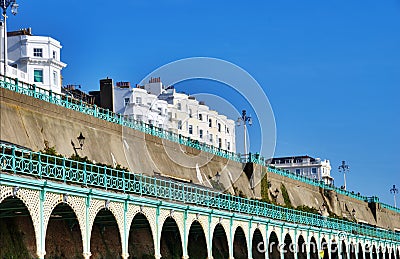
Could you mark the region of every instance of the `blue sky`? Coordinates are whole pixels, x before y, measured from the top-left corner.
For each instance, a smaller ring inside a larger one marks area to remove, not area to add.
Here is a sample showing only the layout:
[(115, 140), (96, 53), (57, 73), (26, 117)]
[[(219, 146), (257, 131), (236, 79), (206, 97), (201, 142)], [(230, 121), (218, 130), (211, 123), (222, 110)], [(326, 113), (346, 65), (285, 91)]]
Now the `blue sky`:
[[(30, 27), (35, 35), (48, 35), (60, 41), (63, 45), (62, 60), (69, 65), (63, 72), (64, 84), (81, 84), (84, 90), (98, 89), (98, 80), (107, 76), (119, 81), (138, 82), (149, 73), (160, 66), (179, 59), (198, 56), (213, 57), (229, 61), (241, 67), (251, 74), (264, 89), (274, 111), (277, 129), (276, 156), (306, 154), (330, 160), (336, 185), (343, 185), (343, 176), (336, 171), (342, 160), (346, 160), (352, 169), (347, 177), (348, 188), (368, 196), (378, 195), (384, 203), (394, 204), (388, 189), (394, 184), (400, 188), (399, 150), (400, 104), (400, 0), (375, 1), (371, 0), (303, 1), (187, 1), (180, 0), (149, 1), (75, 1), (20, 1), (19, 14), (8, 20), (9, 30)], [(190, 92), (198, 92), (199, 82), (179, 84), (180, 89)], [(257, 128), (250, 128), (250, 138), (256, 143)], [(233, 98), (235, 107), (240, 110), (243, 105), (240, 100)]]

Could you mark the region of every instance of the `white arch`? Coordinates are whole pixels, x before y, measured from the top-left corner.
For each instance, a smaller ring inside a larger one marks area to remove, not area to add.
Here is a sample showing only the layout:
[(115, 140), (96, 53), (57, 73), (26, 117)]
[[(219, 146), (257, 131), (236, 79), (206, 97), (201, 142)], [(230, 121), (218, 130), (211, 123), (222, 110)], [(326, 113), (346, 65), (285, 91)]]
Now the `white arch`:
[[(40, 217), (39, 212), (40, 214), (39, 203), (40, 205), (39, 196), (40, 192), (39, 191), (24, 189), (19, 189), (16, 193), (15, 197), (22, 201), (28, 211), (33, 225), (35, 237), (35, 241), (37, 250), (37, 254), (39, 257), (41, 253), (40, 244)], [(0, 204), (9, 197), (13, 197), (13, 187), (5, 186), (0, 187), (1, 192), (0, 199)]]
[(128, 243), (126, 248), (129, 252), (129, 237), (131, 227), (133, 222), (136, 217), (136, 216), (141, 215), (145, 218), (149, 225), (151, 234), (152, 235), (153, 245), (154, 252), (156, 252), (156, 248), (155, 244), (156, 240), (156, 235), (155, 237), (156, 231), (155, 233), (154, 227), (151, 221), (151, 217), (149, 217), (148, 212), (143, 210), (142, 211), (138, 210), (140, 211), (136, 211), (132, 216), (131, 220), (128, 222), (127, 223), (127, 228), (128, 234), (127, 239)]
[[(81, 232), (82, 244), (82, 249), (84, 250), (86, 246), (86, 222), (85, 217), (86, 219), (85, 201), (83, 197), (69, 196), (65, 200), (62, 195), (57, 194), (53, 193), (46, 193), (46, 196), (43, 207), (44, 207), (43, 216), (43, 235), (45, 240), (47, 233), (47, 229), (50, 218), (50, 216), (58, 204), (64, 203), (68, 205), (74, 213), (77, 219), (79, 227)], [(46, 249), (45, 243), (42, 248)]]
[(186, 239), (188, 241), (186, 245), (187, 245), (187, 250), (189, 246), (189, 238), (190, 230), (192, 226), (195, 222), (199, 223), (200, 227), (201, 226), (204, 237), (206, 241), (206, 250), (207, 252), (209, 247), (208, 240), (208, 239), (206, 235), (205, 229), (206, 229), (201, 220), (195, 218), (188, 222), (189, 223), (188, 228), (186, 236), (187, 236)]
[(236, 224), (236, 226), (233, 230), (233, 236), (232, 245), (234, 250), (234, 243), (236, 234), (239, 229), (239, 227), (244, 234), (245, 238), (245, 244), (244, 244), (247, 251), (247, 257), (249, 254), (249, 244), (247, 243), (248, 241), (248, 236), (246, 229), (245, 230), (241, 224)]
[(179, 232), (182, 250), (182, 252), (185, 251), (183, 239), (185, 236), (183, 232), (183, 223), (184, 225), (183, 219), (183, 215), (180, 214), (183, 212), (177, 212), (172, 210), (170, 211), (163, 210), (160, 212), (160, 216), (159, 220), (160, 224), (159, 233), (159, 237), (158, 244), (160, 244), (159, 250), (160, 249), (161, 249), (162, 230), (167, 219), (170, 218), (174, 221), (177, 226)]

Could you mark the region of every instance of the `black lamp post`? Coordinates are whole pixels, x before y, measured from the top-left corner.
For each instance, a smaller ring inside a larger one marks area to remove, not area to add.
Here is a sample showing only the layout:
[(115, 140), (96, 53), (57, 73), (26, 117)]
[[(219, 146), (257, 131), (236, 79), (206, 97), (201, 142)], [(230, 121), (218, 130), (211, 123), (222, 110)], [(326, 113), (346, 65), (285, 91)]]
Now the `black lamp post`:
[(390, 193), (394, 195), (394, 207), (396, 207), (396, 194), (399, 192), (395, 185), (392, 185), (394, 186), (390, 189)]
[(215, 176), (218, 184), (220, 183), (220, 179), (221, 175), (217, 170), (217, 172)]
[(74, 142), (71, 139), (71, 145), (72, 145), (76, 155), (78, 156), (77, 150), (82, 150), (83, 148), (84, 143), (85, 139), (85, 138), (82, 134), (82, 132), (80, 132), (79, 136), (77, 138), (79, 145), (79, 147), (76, 147)]
[(7, 37), (6, 25), (7, 15), (7, 10), (10, 5), (11, 5), (11, 11), (13, 15), (16, 15), (17, 14), (19, 5), (16, 2), (16, 0), (0, 0), (0, 5), (3, 11), (2, 13), (3, 17), (3, 34), (4, 32), (3, 39), (3, 53), (4, 69), (3, 74), (4, 72), (4, 77), (6, 77), (7, 59), (7, 45), (6, 47)]
[(252, 124), (252, 120), (251, 116), (247, 116), (246, 114), (246, 110), (242, 110), (242, 116), (237, 119), (237, 126), (241, 126), (242, 122), (243, 123), (244, 131), (244, 154), (247, 154), (247, 146), (246, 139), (247, 131), (246, 125), (248, 124), (250, 127)]
[(342, 161), (342, 163), (339, 167), (338, 166), (339, 172), (343, 172), (344, 176), (344, 190), (346, 190), (346, 172), (349, 172), (349, 167), (350, 166), (346, 165), (345, 161)]

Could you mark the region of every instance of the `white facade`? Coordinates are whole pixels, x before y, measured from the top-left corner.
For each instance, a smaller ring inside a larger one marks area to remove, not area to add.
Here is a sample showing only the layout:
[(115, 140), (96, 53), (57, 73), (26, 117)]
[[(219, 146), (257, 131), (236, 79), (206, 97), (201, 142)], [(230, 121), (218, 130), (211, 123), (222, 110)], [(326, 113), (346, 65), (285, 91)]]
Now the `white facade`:
[(114, 87), (114, 112), (130, 116), (133, 119), (147, 123), (163, 129), (168, 131), (167, 121), (168, 123), (168, 103), (165, 101), (159, 100), (156, 95), (150, 94), (144, 89), (140, 88), (126, 88)]
[(202, 102), (197, 101), (194, 97), (181, 93), (177, 93), (174, 88), (165, 88), (159, 78), (151, 79), (149, 83), (135, 88), (126, 88), (114, 87), (114, 111), (123, 114), (130, 116), (136, 120), (144, 122), (201, 142), (232, 152), (236, 152), (235, 135), (235, 122), (224, 115), (212, 110)]
[[(60, 42), (50, 37), (42, 36), (34, 36), (30, 34), (30, 29), (25, 29), (17, 32), (12, 32), (10, 36), (7, 37), (7, 47), (8, 53), (7, 62), (9, 66), (7, 70), (7, 76), (20, 78), (20, 80), (57, 93), (61, 93), (61, 88), (62, 84), (61, 79), (61, 70), (67, 65), (60, 60), (61, 47)], [(1, 41), (3, 41), (3, 33), (1, 33)], [(4, 63), (4, 59), (2, 57), (2, 63)]]
[(288, 170), (292, 173), (304, 176), (311, 179), (323, 180), (327, 184), (333, 184), (334, 178), (330, 176), (331, 167), (329, 160), (322, 160), (319, 158), (314, 158), (307, 156), (296, 156), (292, 157), (287, 157), (273, 158), (271, 164), (277, 168)]

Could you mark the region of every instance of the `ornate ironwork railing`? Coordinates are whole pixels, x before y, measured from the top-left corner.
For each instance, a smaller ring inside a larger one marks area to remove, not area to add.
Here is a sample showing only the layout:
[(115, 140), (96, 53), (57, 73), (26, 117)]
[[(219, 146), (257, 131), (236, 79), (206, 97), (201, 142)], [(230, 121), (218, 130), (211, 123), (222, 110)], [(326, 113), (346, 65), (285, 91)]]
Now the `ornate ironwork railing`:
[(176, 182), (124, 171), (102, 166), (72, 160), (61, 157), (53, 156), (4, 144), (0, 144), (0, 167), (2, 171), (8, 172), (18, 175), (32, 176), (36, 178), (60, 181), (64, 183), (77, 184), (81, 186), (101, 188), (107, 190), (119, 191), (124, 193), (157, 198), (220, 210), (241, 213), (294, 223), (326, 228), (353, 234), (371, 236), (386, 239), (400, 241), (400, 234), (395, 232), (370, 226), (328, 217), (278, 206), (257, 200), (239, 197), (213, 191), (208, 189)]
[[(127, 116), (115, 113), (109, 110), (83, 102), (66, 95), (61, 95), (34, 85), (25, 83), (16, 79), (0, 77), (0, 88), (4, 88), (18, 93), (26, 95), (48, 102), (104, 120), (109, 122), (118, 124), (127, 127), (161, 138), (206, 152), (231, 160), (244, 163), (249, 162), (268, 167), (269, 171), (292, 179), (300, 181), (319, 187), (330, 190), (334, 190), (338, 193), (344, 195), (363, 201), (368, 201), (369, 197), (364, 196), (326, 184), (322, 181), (312, 179), (292, 173), (286, 170), (274, 168), (268, 164), (268, 160), (259, 154), (249, 154), (243, 157), (239, 154), (227, 151), (189, 138), (139, 121), (134, 120)], [(392, 206), (383, 204), (383, 207), (399, 212)]]

